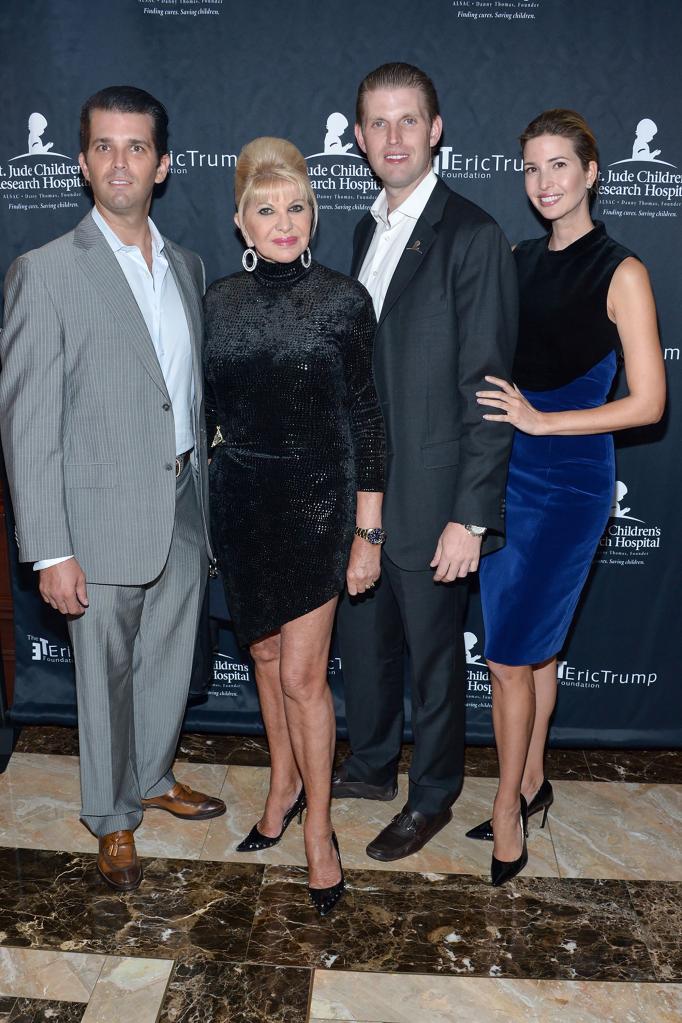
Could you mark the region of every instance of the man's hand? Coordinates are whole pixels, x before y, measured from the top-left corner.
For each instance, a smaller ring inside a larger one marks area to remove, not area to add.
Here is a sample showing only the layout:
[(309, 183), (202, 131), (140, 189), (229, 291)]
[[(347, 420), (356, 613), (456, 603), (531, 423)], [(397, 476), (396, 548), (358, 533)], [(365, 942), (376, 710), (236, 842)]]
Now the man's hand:
[(81, 616), (89, 605), (85, 575), (75, 557), (39, 571), (39, 590), (44, 601), (63, 614)]
[(347, 587), (349, 595), (354, 596), (362, 594), (371, 589), (379, 578), (381, 573), (380, 559), (381, 555), (381, 546), (371, 544), (367, 541), (359, 537), (355, 537), (352, 543), (349, 561), (346, 576)]
[(461, 524), (448, 521), (439, 539), (434, 556), (429, 567), (436, 569), (433, 578), (435, 582), (451, 582), (458, 578), (464, 578), (468, 574), (477, 570), (479, 562), (482, 537), (473, 535)]

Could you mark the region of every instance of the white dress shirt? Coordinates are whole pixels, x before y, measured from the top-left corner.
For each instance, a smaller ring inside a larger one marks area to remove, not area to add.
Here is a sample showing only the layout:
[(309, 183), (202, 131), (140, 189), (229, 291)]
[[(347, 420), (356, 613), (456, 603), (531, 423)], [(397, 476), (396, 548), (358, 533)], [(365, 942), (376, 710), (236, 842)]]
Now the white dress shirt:
[(360, 282), (367, 288), (372, 298), (376, 315), (379, 319), (388, 288), (400, 258), (438, 180), (434, 171), (430, 170), (426, 176), (401, 205), (389, 214), (385, 189), (381, 191), (370, 211), (376, 222), (376, 229), (359, 275)]
[[(194, 434), (192, 416), (194, 388), (190, 334), (183, 304), (176, 282), (164, 252), (164, 241), (150, 217), (148, 221), (152, 242), (152, 268), (150, 272), (139, 246), (125, 245), (106, 222), (97, 209), (93, 208), (92, 219), (103, 234), (123, 272), (145, 321), (154, 346), (171, 402), (174, 417), (176, 456), (194, 448)], [(37, 571), (69, 559), (73, 555), (37, 561), (33, 567)]]

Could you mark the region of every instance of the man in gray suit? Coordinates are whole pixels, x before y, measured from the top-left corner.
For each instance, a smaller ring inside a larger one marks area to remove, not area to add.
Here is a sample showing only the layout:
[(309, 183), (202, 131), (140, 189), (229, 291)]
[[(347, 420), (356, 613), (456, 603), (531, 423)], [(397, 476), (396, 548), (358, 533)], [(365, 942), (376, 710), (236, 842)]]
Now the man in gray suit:
[(95, 207), (72, 232), (15, 260), (6, 277), (5, 327), (0, 342), (0, 426), (15, 517), (20, 561), (35, 562), (42, 599), (68, 617), (76, 669), (80, 742), (82, 820), (99, 839), (98, 869), (109, 886), (121, 891), (136, 889), (143, 877), (132, 834), (147, 808), (163, 809), (183, 819), (204, 819), (224, 813), (225, 804), (174, 781), (172, 763), (186, 702), (198, 619), (211, 552), (207, 523), (207, 467), (201, 367), (203, 267), (199, 257), (162, 237), (148, 216), (154, 186), (164, 181), (169, 170), (166, 109), (149, 94), (130, 86), (106, 88), (89, 99), (81, 110), (81, 170), (94, 195)]

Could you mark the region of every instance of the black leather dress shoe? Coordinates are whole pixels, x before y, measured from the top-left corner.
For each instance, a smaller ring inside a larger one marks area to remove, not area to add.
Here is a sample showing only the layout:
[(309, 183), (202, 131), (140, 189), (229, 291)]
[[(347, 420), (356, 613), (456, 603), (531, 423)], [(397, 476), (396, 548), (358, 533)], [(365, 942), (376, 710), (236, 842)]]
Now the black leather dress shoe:
[(397, 860), (417, 852), (434, 836), (452, 820), (452, 812), (449, 808), (437, 814), (429, 815), (410, 809), (407, 804), (366, 848), (367, 855), (381, 861)]
[(396, 797), (398, 790), (397, 781), (393, 781), (385, 785), (378, 785), (350, 779), (346, 777), (345, 762), (332, 774), (331, 798), (358, 798), (391, 801)]

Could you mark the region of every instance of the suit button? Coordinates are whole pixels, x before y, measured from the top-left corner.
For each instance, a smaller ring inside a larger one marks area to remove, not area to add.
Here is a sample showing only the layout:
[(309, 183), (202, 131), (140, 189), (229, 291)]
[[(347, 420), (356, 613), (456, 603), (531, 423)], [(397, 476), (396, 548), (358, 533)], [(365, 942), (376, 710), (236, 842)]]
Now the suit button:
[(168, 463), (164, 466), (167, 471), (171, 471), (174, 467), (172, 464)]
[(169, 411), (171, 406), (167, 403), (165, 403), (162, 405), (162, 409), (165, 411)]

